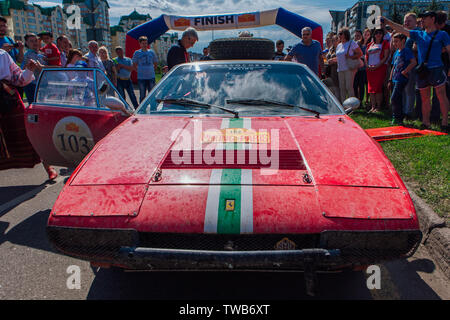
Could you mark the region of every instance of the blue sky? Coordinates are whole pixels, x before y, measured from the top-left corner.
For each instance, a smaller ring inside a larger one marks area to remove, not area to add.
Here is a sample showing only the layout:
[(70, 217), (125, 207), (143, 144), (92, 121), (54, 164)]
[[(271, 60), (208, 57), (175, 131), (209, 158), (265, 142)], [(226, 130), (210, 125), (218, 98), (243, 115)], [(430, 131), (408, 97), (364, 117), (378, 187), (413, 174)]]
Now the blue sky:
[[(129, 14), (135, 9), (140, 13), (149, 14), (154, 18), (158, 17), (162, 14), (185, 15), (200, 15), (228, 13), (253, 12), (259, 10), (268, 10), (282, 7), (288, 10), (308, 18), (321, 24), (325, 33), (330, 30), (331, 18), (329, 14), (329, 10), (344, 10), (352, 6), (357, 0), (338, 0), (334, 1), (326, 0), (314, 0), (310, 1), (294, 0), (283, 0), (275, 2), (272, 0), (129, 0), (125, 1), (121, 0), (108, 0), (110, 7), (110, 14), (111, 26), (118, 23), (120, 16)], [(270, 38), (275, 41), (281, 39), (285, 41), (285, 46), (292, 45), (296, 43), (299, 39), (288, 31), (278, 26), (269, 26), (260, 28), (248, 29), (256, 37)], [(193, 47), (192, 51), (200, 52), (214, 38), (236, 36), (240, 30), (229, 30), (225, 31), (215, 31), (214, 35), (209, 31), (199, 32), (199, 42)], [(31, 2), (46, 6), (63, 3), (61, 0), (29, 0)]]

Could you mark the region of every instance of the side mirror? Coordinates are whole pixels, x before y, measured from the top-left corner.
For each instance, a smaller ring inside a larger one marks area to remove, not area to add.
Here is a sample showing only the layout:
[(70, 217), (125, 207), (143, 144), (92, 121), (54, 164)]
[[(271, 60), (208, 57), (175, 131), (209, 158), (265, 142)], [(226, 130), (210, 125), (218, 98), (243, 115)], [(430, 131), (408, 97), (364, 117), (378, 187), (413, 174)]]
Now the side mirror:
[(360, 100), (355, 97), (351, 97), (347, 99), (343, 102), (343, 104), (344, 110), (347, 115), (351, 114), (354, 110), (358, 109), (360, 105)]
[(105, 105), (107, 107), (112, 110), (116, 110), (120, 111), (125, 115), (131, 115), (132, 113), (127, 110), (123, 102), (119, 99), (115, 97), (109, 96), (103, 100), (103, 102)]

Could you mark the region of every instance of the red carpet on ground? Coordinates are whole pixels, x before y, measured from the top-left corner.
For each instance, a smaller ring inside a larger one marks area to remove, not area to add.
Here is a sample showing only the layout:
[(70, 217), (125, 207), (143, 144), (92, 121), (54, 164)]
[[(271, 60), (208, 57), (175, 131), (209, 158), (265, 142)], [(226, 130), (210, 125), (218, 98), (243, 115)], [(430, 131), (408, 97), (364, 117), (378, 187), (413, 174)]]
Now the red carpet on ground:
[(446, 135), (448, 134), (436, 131), (428, 130), (422, 130), (400, 126), (396, 126), (390, 127), (368, 129), (365, 130), (369, 135), (377, 141), (383, 141), (399, 139), (404, 139), (411, 138), (420, 137), (428, 135)]

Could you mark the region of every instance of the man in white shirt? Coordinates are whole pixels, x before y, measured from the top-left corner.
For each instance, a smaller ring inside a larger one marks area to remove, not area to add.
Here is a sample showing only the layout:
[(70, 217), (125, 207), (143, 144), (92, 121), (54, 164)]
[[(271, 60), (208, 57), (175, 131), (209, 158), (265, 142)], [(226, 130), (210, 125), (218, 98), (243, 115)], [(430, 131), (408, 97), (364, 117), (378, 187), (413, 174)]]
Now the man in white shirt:
[(93, 40), (88, 43), (89, 53), (84, 57), (88, 59), (88, 67), (93, 68), (97, 68), (101, 69), (103, 72), (107, 72), (106, 71), (101, 60), (98, 55), (98, 51), (99, 47), (97, 42)]
[(36, 62), (34, 60), (30, 59), (25, 67), (26, 68), (22, 71), (19, 66), (17, 66), (10, 55), (4, 50), (0, 48), (0, 80), (6, 80), (15, 86), (22, 87), (28, 84), (35, 79), (33, 72), (37, 66)]

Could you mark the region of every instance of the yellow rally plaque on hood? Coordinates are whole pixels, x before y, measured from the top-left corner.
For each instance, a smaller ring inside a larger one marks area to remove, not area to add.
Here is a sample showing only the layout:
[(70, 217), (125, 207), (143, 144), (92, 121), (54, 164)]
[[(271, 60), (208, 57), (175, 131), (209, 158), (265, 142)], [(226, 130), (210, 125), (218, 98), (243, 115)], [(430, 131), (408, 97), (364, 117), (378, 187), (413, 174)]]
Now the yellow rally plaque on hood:
[(241, 128), (226, 128), (228, 129), (213, 130), (209, 130), (202, 132), (202, 143), (245, 143), (262, 144), (266, 144), (270, 143), (270, 136), (269, 132), (265, 131), (256, 131), (251, 129)]

